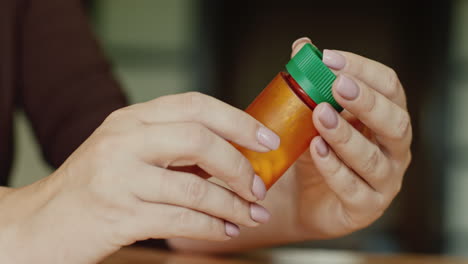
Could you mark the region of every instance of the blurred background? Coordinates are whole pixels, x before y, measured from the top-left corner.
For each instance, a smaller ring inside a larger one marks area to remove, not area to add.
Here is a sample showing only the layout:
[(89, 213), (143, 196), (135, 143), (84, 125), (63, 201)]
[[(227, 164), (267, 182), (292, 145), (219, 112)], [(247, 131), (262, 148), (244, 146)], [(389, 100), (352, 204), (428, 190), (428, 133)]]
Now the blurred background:
[[(290, 246), (358, 250), (374, 252), (399, 252), (438, 253), (468, 256), (468, 162), (468, 124), (465, 120), (468, 109), (468, 25), (468, 0), (423, 1), (390, 0), (372, 1), (280, 1), (152, 0), (127, 1), (123, 0), (99, 0), (82, 2), (96, 33), (132, 103), (144, 101), (163, 95), (195, 90), (212, 95), (240, 108), (245, 108), (289, 59), (291, 43), (298, 37), (309, 36), (319, 48), (348, 50), (376, 60), (395, 68), (406, 90), (414, 129), (413, 162), (406, 176), (402, 192), (383, 217), (369, 228), (340, 239), (297, 244)], [(17, 147), (13, 186), (22, 186), (49, 174), (51, 170), (42, 161), (28, 124), (22, 113), (18, 113), (16, 123)]]

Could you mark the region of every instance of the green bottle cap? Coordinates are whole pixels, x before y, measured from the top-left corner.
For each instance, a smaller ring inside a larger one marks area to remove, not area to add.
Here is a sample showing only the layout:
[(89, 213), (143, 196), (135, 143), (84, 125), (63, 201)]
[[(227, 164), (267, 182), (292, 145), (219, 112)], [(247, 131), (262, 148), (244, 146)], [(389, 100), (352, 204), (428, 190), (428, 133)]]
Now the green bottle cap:
[(289, 73), (292, 77), (301, 87), (314, 102), (318, 104), (323, 102), (327, 102), (339, 112), (344, 109), (334, 100), (332, 93), (332, 85), (336, 77), (333, 73), (322, 61), (323, 54), (314, 46), (308, 43), (287, 63), (286, 68)]

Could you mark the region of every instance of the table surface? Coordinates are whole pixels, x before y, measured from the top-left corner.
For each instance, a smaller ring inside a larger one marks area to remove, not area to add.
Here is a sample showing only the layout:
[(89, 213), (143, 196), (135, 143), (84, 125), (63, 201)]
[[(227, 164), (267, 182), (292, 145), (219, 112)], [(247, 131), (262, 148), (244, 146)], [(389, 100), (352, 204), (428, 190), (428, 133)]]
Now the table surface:
[(455, 258), (431, 256), (401, 255), (391, 255), (387, 256), (379, 255), (370, 255), (339, 251), (310, 250), (300, 249), (278, 249), (267, 251), (263, 251), (248, 255), (237, 257), (216, 257), (188, 255), (181, 255), (173, 253), (149, 249), (137, 248), (125, 248), (104, 260), (101, 264), (203, 264), (258, 264), (262, 263), (269, 264), (358, 264), (463, 264), (468, 264), (468, 260)]

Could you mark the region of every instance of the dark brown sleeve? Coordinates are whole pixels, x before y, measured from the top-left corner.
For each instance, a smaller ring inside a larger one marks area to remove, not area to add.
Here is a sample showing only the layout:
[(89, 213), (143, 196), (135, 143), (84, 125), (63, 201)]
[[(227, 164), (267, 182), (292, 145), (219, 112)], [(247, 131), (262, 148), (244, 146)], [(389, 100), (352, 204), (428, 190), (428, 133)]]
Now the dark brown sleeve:
[[(94, 38), (79, 0), (32, 0), (25, 2), (24, 16), (22, 28), (22, 62), (20, 79), (22, 80), (20, 100), (36, 134), (45, 157), (53, 166), (58, 167), (101, 123), (110, 112), (126, 105), (126, 99), (119, 86), (113, 77), (108, 63)], [(149, 240), (140, 243), (144, 246), (169, 249), (165, 240)]]
[(110, 112), (126, 105), (126, 101), (121, 89), (111, 74), (110, 67), (92, 34), (80, 2), (76, 0), (46, 0), (36, 1), (26, 1), (22, 15), (21, 36), (22, 47), (21, 52), (21, 92), (19, 100), (31, 122), (46, 160), (55, 167), (59, 166), (100, 124)]

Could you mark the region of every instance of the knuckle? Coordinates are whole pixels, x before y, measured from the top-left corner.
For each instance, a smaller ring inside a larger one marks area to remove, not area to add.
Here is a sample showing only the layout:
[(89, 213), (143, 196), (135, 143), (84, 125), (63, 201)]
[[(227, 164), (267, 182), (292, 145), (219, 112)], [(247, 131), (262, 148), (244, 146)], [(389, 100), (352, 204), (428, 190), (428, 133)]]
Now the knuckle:
[(346, 208), (343, 208), (339, 211), (341, 211), (342, 217), (340, 217), (342, 224), (347, 230), (354, 231), (360, 228), (362, 224), (361, 224), (359, 220), (356, 219), (355, 214), (351, 214)]
[(332, 175), (337, 175), (341, 174), (344, 169), (344, 165), (343, 163), (338, 161), (336, 157), (333, 157), (330, 163), (332, 164), (322, 164), (322, 166), (324, 166), (329, 169), (327, 174)]
[(361, 178), (354, 173), (345, 165), (341, 164), (332, 178), (330, 183), (330, 186), (337, 195), (342, 199), (347, 201), (347, 203), (358, 209), (361, 205), (370, 203), (367, 201), (368, 197), (368, 192), (363, 186), (364, 183), (362, 182)]
[(197, 207), (201, 204), (206, 196), (207, 191), (208, 193), (207, 185), (200, 179), (195, 178), (197, 177), (191, 177), (194, 178), (186, 183), (185, 190), (186, 198), (192, 206)]
[(371, 174), (375, 174), (380, 163), (381, 159), (381, 154), (379, 150), (380, 149), (374, 148), (367, 157), (363, 159), (363, 162), (361, 168), (362, 173), (367, 175)]
[(114, 152), (122, 146), (124, 140), (122, 136), (115, 134), (106, 134), (94, 144), (93, 143), (95, 153), (99, 154), (103, 154), (106, 155)]
[(405, 172), (408, 168), (411, 163), (412, 159), (412, 154), (410, 150), (408, 150), (404, 155), (395, 162), (394, 166), (394, 170), (397, 172), (404, 174)]
[[(228, 199), (228, 200), (231, 205), (230, 207), (231, 211), (230, 211), (232, 215), (235, 222), (242, 222), (247, 223), (250, 222), (245, 220), (250, 218), (248, 211), (248, 203), (245, 201), (238, 198), (233, 194), (232, 193)], [(246, 216), (248, 217), (246, 219), (245, 215)]]
[(107, 117), (104, 122), (106, 123), (119, 121), (125, 118), (132, 112), (130, 106), (122, 108), (121, 108), (114, 111), (110, 113)]
[(395, 98), (398, 94), (400, 85), (398, 84), (400, 83), (399, 78), (397, 74), (394, 69), (390, 68), (388, 68), (388, 72), (387, 74), (388, 78), (386, 86), (386, 91), (387, 95), (391, 98)]
[(142, 104), (134, 104), (136, 105), (132, 105), (122, 108), (118, 109), (112, 112), (107, 116), (103, 122), (103, 126), (110, 126), (108, 125), (116, 126), (116, 125), (121, 128), (125, 125), (131, 124), (132, 125), (137, 126), (141, 124), (145, 124), (146, 122), (144, 120), (140, 120), (141, 116), (138, 114), (138, 110), (141, 105)]
[(187, 141), (187, 147), (188, 152), (197, 153), (206, 150), (206, 147), (211, 145), (214, 140), (213, 136), (206, 127), (200, 124), (196, 123), (191, 123), (186, 126), (184, 133), (184, 137)]
[[(233, 164), (238, 164), (236, 168), (234, 168), (232, 173), (226, 173), (224, 180), (229, 187), (240, 195), (246, 197), (243, 195), (249, 195), (251, 187), (252, 178), (254, 174), (253, 168), (251, 166), (249, 161), (243, 156), (239, 154), (240, 160)], [(235, 204), (238, 205), (240, 204)]]
[(365, 97), (365, 101), (363, 102), (362, 107), (363, 112), (367, 112), (368, 113), (374, 111), (376, 104), (376, 96), (374, 91), (369, 91), (371, 90), (367, 91), (367, 96)]
[(359, 199), (358, 195), (359, 187), (359, 181), (357, 177), (353, 175), (347, 167), (343, 163), (339, 162), (333, 169), (332, 175), (335, 187), (337, 192), (339, 192), (341, 196), (346, 197), (346, 199), (354, 201), (354, 200)]
[(244, 133), (247, 132), (253, 131), (252, 135), (256, 135), (257, 132), (261, 125), (256, 119), (243, 111), (242, 111), (238, 109), (234, 109), (234, 111), (229, 111), (230, 117), (231, 118), (230, 122), (232, 126), (232, 128), (241, 132), (241, 128)]
[(191, 210), (183, 208), (181, 208), (175, 213), (174, 218), (175, 223), (176, 221), (176, 226), (177, 226), (184, 228), (188, 228), (188, 227), (193, 225), (194, 220), (194, 216)]
[(184, 94), (182, 98), (182, 104), (183, 104), (187, 114), (192, 117), (195, 118), (202, 112), (205, 105), (206, 105), (205, 101), (206, 101), (207, 96), (201, 93), (197, 92), (189, 92)]
[(369, 197), (365, 200), (354, 202), (356, 204), (360, 203), (356, 208), (348, 212), (347, 209), (343, 209), (343, 218), (342, 216), (343, 225), (347, 226), (351, 230), (357, 230), (367, 226), (377, 219), (382, 216), (385, 211), (387, 207), (387, 203), (385, 198), (382, 194), (378, 194), (373, 197)]
[(245, 157), (240, 154), (238, 154), (238, 160), (239, 161), (235, 162), (236, 166), (235, 173), (232, 177), (231, 181), (238, 181), (242, 179), (247, 180), (245, 181), (252, 179), (249, 177), (242, 177), (245, 175), (252, 175), (253, 177), (254, 172), (252, 167), (250, 163)]
[(357, 229), (364, 227), (372, 223), (376, 219), (378, 218), (384, 213), (387, 206), (386, 198), (381, 194), (377, 194), (372, 197), (368, 197), (364, 202), (364, 200), (360, 201), (360, 205), (356, 209), (354, 214), (350, 215), (349, 222), (354, 227)]
[(342, 132), (338, 133), (338, 138), (335, 140), (336, 144), (343, 145), (347, 145), (351, 140), (353, 136), (353, 131), (350, 126), (349, 124), (345, 123), (343, 126)]
[(343, 185), (343, 189), (342, 191), (344, 196), (349, 198), (351, 200), (357, 200), (358, 198), (358, 190), (359, 190), (358, 186), (359, 182), (357, 178), (357, 177), (351, 175), (347, 173), (343, 175), (343, 177), (347, 177), (349, 179), (345, 182), (347, 183)]
[(176, 186), (172, 180), (174, 177), (174, 173), (172, 170), (168, 169), (159, 169), (157, 172), (157, 176), (159, 184), (157, 186), (157, 190), (153, 190), (162, 195), (164, 195), (175, 196), (177, 192), (175, 191), (171, 191), (169, 190), (174, 190), (175, 185)]
[(225, 225), (223, 220), (212, 217), (211, 216), (209, 220), (207, 223), (207, 229), (208, 233), (212, 233), (213, 235), (213, 239), (218, 240), (218, 239), (222, 239), (226, 236), (225, 233)]
[(394, 133), (393, 138), (397, 140), (401, 140), (404, 139), (410, 129), (411, 125), (409, 113), (405, 111), (401, 111), (400, 116), (397, 122), (397, 126), (395, 129)]
[(374, 203), (375, 203), (374, 207), (373, 207), (375, 212), (380, 215), (382, 214), (391, 202), (393, 198), (393, 196), (386, 195), (382, 193), (378, 193), (376, 196)]

